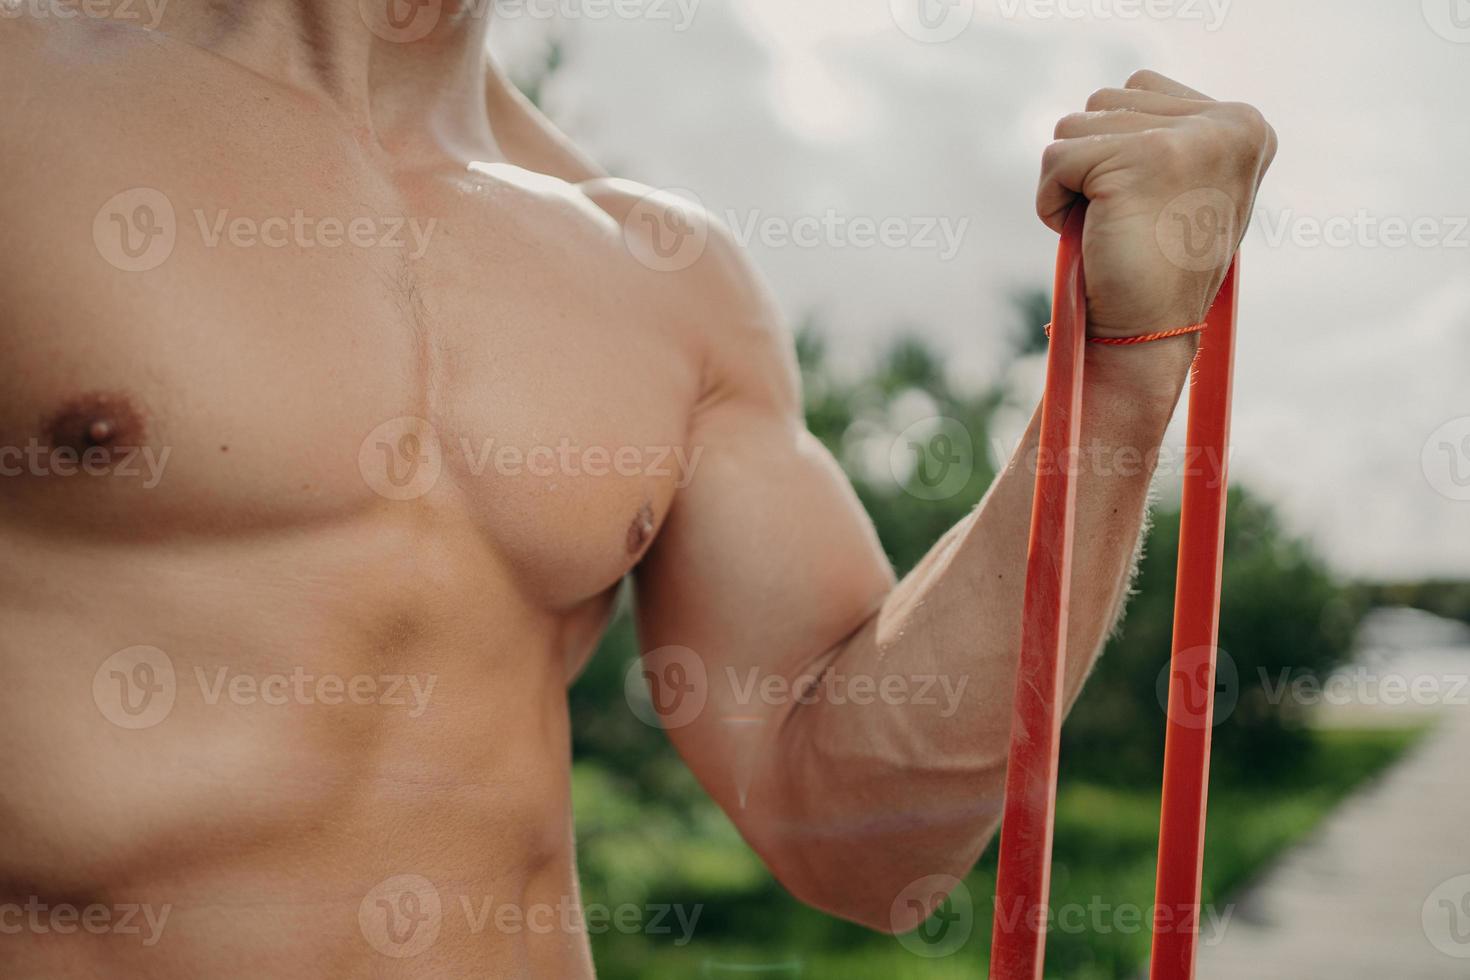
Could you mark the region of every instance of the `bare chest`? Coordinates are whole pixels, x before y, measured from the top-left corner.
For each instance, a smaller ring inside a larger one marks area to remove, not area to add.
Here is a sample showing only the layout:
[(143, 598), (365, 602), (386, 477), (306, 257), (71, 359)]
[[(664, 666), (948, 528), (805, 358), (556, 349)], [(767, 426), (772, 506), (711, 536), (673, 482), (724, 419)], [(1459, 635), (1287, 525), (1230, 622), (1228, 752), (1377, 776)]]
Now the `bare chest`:
[(111, 537), (289, 532), (388, 512), (479, 537), (538, 598), (552, 605), (578, 601), (614, 584), (647, 548), (675, 493), (698, 462), (683, 436), (697, 378), (691, 358), (639, 302), (618, 272), (627, 258), (575, 209), (487, 181), (426, 181), (413, 195), (381, 195), (373, 180), (276, 170), (259, 160), (257, 170), (236, 164), (209, 176), (163, 168), (149, 184), (88, 179), (84, 193), (36, 203), (20, 276), (5, 291), (0, 351), (13, 382), (0, 395), (1, 489), (14, 519)]

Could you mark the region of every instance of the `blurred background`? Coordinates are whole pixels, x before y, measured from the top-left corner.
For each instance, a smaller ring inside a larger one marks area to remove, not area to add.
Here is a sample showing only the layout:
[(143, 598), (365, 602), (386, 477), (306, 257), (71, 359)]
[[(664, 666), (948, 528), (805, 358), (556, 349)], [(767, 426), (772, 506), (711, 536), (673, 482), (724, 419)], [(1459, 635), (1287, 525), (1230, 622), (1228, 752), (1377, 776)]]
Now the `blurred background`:
[[(1282, 148), (1246, 235), (1225, 591), (1200, 973), (1204, 977), (1452, 978), (1470, 973), (1470, 543), (1470, 1), (1446, 0), (500, 0), (491, 46), (519, 86), (611, 172), (695, 198), (729, 226), (768, 278), (799, 337), (810, 425), (849, 471), (900, 573), (978, 502), (1038, 400), (1054, 238), (1032, 215), (1036, 171), (1054, 121), (1139, 67), (1151, 67), (1216, 97), (1255, 103), (1279, 130)], [(638, 648), (625, 614), (573, 692), (580, 857), (587, 905), (672, 910), (662, 922), (593, 930), (601, 977), (976, 978), (986, 973), (995, 848), (930, 927), (908, 937), (883, 937), (803, 909), (772, 880), (624, 690)], [(1165, 716), (1157, 692), (1169, 649), (1178, 478), (1166, 461), (1136, 599), (1065, 730), (1047, 976), (1087, 979), (1141, 976), (1147, 959)], [(957, 466), (937, 491), (915, 468), (940, 445)]]

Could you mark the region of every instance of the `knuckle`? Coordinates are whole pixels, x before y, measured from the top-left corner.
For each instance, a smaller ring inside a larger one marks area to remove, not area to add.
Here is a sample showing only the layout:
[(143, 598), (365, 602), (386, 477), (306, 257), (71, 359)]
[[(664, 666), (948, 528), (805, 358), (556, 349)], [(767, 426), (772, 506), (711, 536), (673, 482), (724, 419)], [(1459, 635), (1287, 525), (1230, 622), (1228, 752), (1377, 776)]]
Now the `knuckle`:
[(1130, 74), (1124, 86), (1131, 89), (1146, 88), (1156, 83), (1161, 77), (1158, 73), (1149, 69), (1138, 69)]
[(1086, 110), (1091, 111), (1098, 111), (1109, 107), (1117, 102), (1118, 90), (1110, 88), (1103, 88), (1097, 90), (1090, 95), (1086, 102)]
[(1277, 145), (1277, 134), (1260, 110), (1254, 106), (1244, 103), (1231, 103), (1228, 107), (1230, 131), (1226, 150), (1257, 162), (1264, 161), (1268, 163), (1274, 158)]
[(1246, 137), (1252, 144), (1264, 147), (1268, 141), (1271, 129), (1263, 113), (1255, 106), (1245, 103), (1231, 103), (1230, 112)]
[(1272, 127), (1260, 110), (1248, 103), (1230, 103), (1226, 108), (1227, 118), (1234, 138), (1246, 148), (1257, 153), (1264, 153), (1272, 140)]
[(1059, 167), (1066, 152), (1066, 144), (1059, 139), (1049, 144), (1043, 149), (1041, 163), (1042, 174), (1049, 174), (1055, 172)]
[(1076, 135), (1091, 117), (1090, 113), (1082, 112), (1074, 112), (1060, 118), (1054, 128), (1054, 139), (1061, 139), (1071, 135)]
[(1144, 151), (1152, 153), (1175, 154), (1180, 148), (1181, 140), (1176, 130), (1172, 128), (1153, 128), (1139, 134), (1139, 140)]
[(1180, 130), (1173, 128), (1158, 128), (1139, 133), (1140, 148), (1153, 165), (1165, 174), (1188, 167), (1191, 154), (1190, 139)]

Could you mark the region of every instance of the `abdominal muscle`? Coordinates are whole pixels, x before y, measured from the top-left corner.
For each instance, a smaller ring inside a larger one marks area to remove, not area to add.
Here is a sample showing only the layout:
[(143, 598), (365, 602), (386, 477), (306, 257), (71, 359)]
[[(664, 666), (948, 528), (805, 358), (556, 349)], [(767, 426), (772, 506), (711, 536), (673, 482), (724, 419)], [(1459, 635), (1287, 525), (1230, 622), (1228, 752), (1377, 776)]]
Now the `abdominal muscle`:
[(14, 541), (18, 556), (4, 568), (0, 605), (0, 740), (9, 750), (0, 757), (0, 977), (294, 978), (355, 977), (590, 977), (592, 973), (578, 902), (570, 801), (565, 662), (569, 621), (528, 609), (483, 561), (471, 575), (464, 547), (419, 548), (411, 561), (363, 552), (392, 547), (393, 535), (382, 528), (315, 541), (157, 553), (129, 544), (130, 562), (62, 542)]

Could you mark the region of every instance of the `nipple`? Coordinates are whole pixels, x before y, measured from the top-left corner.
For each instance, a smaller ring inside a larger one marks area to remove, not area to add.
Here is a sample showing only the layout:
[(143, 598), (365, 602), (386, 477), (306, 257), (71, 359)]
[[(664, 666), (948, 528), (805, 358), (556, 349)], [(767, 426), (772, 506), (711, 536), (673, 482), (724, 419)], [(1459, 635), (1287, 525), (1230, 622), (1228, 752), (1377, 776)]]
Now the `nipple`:
[(642, 552), (652, 536), (655, 527), (653, 510), (650, 503), (645, 502), (634, 518), (627, 531), (626, 544), (629, 554), (638, 554)]
[(95, 448), (134, 447), (141, 445), (144, 426), (141, 414), (127, 397), (118, 393), (92, 392), (70, 400), (42, 424), (47, 443), (54, 448), (66, 447), (81, 453)]

